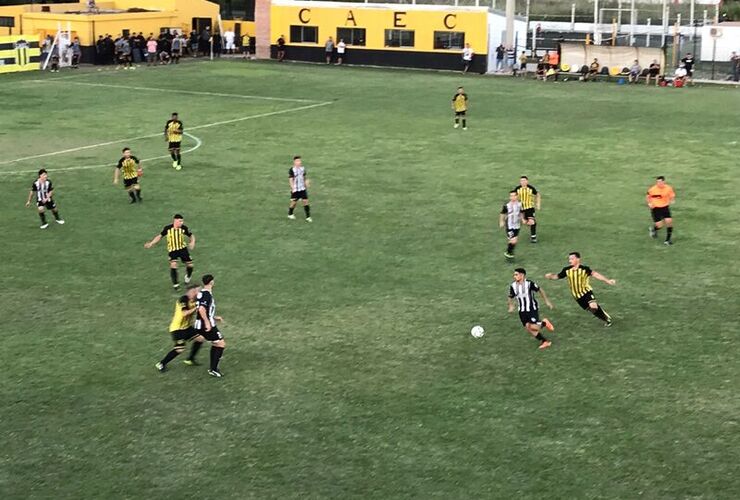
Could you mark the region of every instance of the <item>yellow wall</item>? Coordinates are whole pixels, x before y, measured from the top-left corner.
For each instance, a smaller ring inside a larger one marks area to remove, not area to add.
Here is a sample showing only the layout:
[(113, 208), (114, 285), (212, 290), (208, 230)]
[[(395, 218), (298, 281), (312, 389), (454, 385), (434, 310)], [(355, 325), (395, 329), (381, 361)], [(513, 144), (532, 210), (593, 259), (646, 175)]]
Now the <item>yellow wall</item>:
[(231, 30), (235, 30), (235, 25), (241, 25), (241, 36), (248, 35), (253, 38), (256, 34), (255, 21), (246, 21), (226, 20), (222, 21), (224, 31), (231, 29)]
[[(332, 7), (325, 2), (291, 2), (291, 5), (273, 4), (271, 10), (271, 36), (272, 44), (281, 35), (285, 35), (286, 41), (290, 46), (290, 25), (318, 26), (318, 44), (300, 44), (311, 46), (322, 46), (329, 36), (336, 37), (337, 27), (366, 28), (366, 44), (363, 49), (441, 52), (459, 52), (459, 50), (434, 50), (434, 31), (465, 32), (465, 40), (477, 54), (487, 54), (487, 13), (485, 9), (451, 7), (439, 9), (431, 6), (387, 5), (340, 4)], [(414, 30), (415, 48), (397, 48), (385, 47), (385, 29)]]

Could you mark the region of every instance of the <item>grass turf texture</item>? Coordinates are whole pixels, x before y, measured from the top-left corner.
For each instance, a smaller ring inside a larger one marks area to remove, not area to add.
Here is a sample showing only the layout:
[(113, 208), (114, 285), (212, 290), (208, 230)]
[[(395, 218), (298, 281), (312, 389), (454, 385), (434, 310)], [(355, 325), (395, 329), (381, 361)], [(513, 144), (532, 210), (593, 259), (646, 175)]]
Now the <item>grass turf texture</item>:
[[(180, 94), (74, 84), (78, 82), (334, 101), (332, 105), (192, 131), (204, 145), (183, 158), (184, 170), (175, 173), (168, 158), (144, 163), (143, 204), (130, 206), (121, 186), (112, 186), (112, 167), (61, 172), (55, 169), (115, 162), (124, 143), (1, 166), (5, 346), (0, 355), (3, 434), (0, 486), (4, 498), (682, 498), (737, 498), (738, 421), (737, 266), (738, 216), (734, 121), (740, 93), (718, 88), (663, 89), (596, 84), (551, 84), (448, 74), (227, 62), (114, 73), (83, 73), (67, 81), (40, 74), (5, 76), (0, 83), (4, 106), (0, 161), (159, 132), (171, 111), (179, 111), (186, 128), (306, 105), (301, 103)], [(174, 360), (168, 373), (160, 376), (152, 366), (171, 346), (166, 330), (173, 306), (163, 245), (147, 251), (142, 245), (179, 211), (198, 237), (195, 275), (216, 274), (215, 294), (227, 341), (222, 381)], [(542, 353), (504, 306), (512, 269), (521, 264), (555, 301), (553, 347)], [(514, 264), (504, 262), (505, 237), (497, 227), (498, 210), (522, 173), (543, 193), (538, 246), (521, 239)], [(595, 281), (596, 296), (616, 321), (610, 331), (576, 306), (563, 282), (543, 282), (542, 275), (563, 268), (569, 250), (581, 250), (585, 263), (619, 281), (614, 288)], [(649, 238), (644, 193), (656, 174), (664, 174), (677, 190), (675, 247), (667, 248)], [(34, 175), (6, 173), (48, 167), (65, 225), (39, 231), (35, 211), (22, 205)], [(287, 220), (288, 167), (293, 154), (302, 154), (311, 176), (314, 224)], [(468, 132), (453, 130), (449, 98), (461, 83), (472, 98)], [(166, 154), (162, 138), (127, 142), (141, 159)], [(487, 327), (484, 339), (473, 339), (467, 331), (476, 323)]]

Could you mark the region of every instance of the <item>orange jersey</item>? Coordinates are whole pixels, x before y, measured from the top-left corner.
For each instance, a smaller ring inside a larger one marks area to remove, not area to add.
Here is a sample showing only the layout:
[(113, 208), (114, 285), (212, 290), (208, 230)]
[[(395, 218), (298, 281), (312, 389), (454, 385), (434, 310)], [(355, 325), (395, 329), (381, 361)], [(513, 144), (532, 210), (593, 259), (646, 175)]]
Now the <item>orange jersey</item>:
[(661, 208), (669, 206), (675, 197), (675, 193), (672, 187), (666, 184), (662, 188), (656, 184), (649, 188), (647, 193), (649, 206), (652, 208)]

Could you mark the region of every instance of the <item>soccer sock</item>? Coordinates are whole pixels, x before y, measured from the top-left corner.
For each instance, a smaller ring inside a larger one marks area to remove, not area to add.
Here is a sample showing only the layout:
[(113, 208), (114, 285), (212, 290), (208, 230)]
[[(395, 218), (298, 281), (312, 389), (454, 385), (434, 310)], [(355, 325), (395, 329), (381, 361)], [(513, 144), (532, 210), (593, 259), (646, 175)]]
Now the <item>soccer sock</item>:
[(304, 207), (304, 211), (307, 219), (308, 218), (311, 216), (310, 213), (310, 205), (305, 205)]
[(132, 201), (136, 201), (136, 196), (133, 190), (132, 191), (128, 191), (128, 194)]
[(456, 116), (454, 120), (455, 124), (459, 124), (459, 118), (457, 117)]
[(288, 210), (289, 215), (293, 215), (295, 207), (289, 207), (289, 212)]
[(194, 268), (193, 266), (187, 266), (186, 269), (186, 275), (189, 279), (191, 277), (193, 272)]
[(462, 120), (462, 124), (463, 128), (466, 128), (466, 120), (464, 117)]
[(225, 348), (213, 346), (212, 345), (210, 353), (210, 369), (213, 371), (217, 371), (218, 369), (219, 362)]
[(42, 224), (46, 224), (46, 217), (44, 212), (40, 212), (39, 215), (39, 216), (41, 220)]
[(53, 210), (52, 213), (56, 221), (57, 220), (61, 220), (60, 216), (58, 211)]
[(656, 225), (654, 225), (654, 231), (657, 233), (660, 229), (660, 227)]
[(598, 318), (606, 322), (611, 320), (609, 319), (611, 319), (609, 315), (605, 312), (601, 306), (598, 306), (596, 310), (592, 310), (592, 313)]
[(536, 231), (536, 227), (537, 227), (536, 223), (530, 226), (531, 237), (536, 237), (537, 232)]
[(542, 335), (542, 334), (538, 332), (535, 338), (541, 342), (544, 342), (548, 340)]
[(507, 253), (509, 254), (513, 254), (515, 246), (514, 244), (510, 243), (509, 243), (507, 247)]
[(179, 165), (180, 163), (181, 165), (181, 153), (178, 151), (176, 154), (176, 159)]
[(171, 157), (173, 161), (177, 161), (177, 156), (174, 151), (170, 151)]
[(138, 200), (141, 200), (141, 190), (140, 188), (135, 190), (135, 195)]
[(667, 227), (667, 230), (666, 241), (670, 241), (672, 236), (673, 228), (671, 227)]
[(204, 342), (193, 342), (191, 346), (191, 349), (187, 359), (192, 361), (195, 360), (195, 357), (198, 352), (202, 346)]
[(181, 353), (180, 352), (174, 349), (170, 350), (167, 354), (160, 362), (162, 365), (166, 365), (171, 361), (177, 356)]
[(178, 284), (178, 274), (177, 269), (172, 269), (171, 267), (170, 271), (171, 279), (173, 284), (176, 285)]

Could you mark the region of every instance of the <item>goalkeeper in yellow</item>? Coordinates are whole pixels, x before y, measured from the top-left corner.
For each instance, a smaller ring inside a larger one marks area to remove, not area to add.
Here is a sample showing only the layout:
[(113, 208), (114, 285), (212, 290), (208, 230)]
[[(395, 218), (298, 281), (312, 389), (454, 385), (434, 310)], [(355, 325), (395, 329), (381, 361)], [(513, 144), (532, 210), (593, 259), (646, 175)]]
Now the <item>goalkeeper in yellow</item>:
[(115, 169), (113, 183), (118, 184), (120, 175), (122, 176), (124, 188), (128, 193), (131, 199), (130, 203), (142, 202), (140, 179), (143, 173), (139, 160), (131, 154), (131, 150), (127, 147), (122, 150), (123, 155), (119, 160)]
[(167, 364), (185, 350), (185, 346), (188, 341), (193, 340), (189, 357), (183, 362), (187, 365), (193, 366), (200, 364), (195, 361), (195, 357), (204, 342), (204, 339), (193, 326), (196, 318), (197, 305), (196, 298), (199, 292), (199, 286), (195, 285), (189, 285), (185, 295), (181, 296), (176, 302), (173, 317), (169, 329), (170, 334), (174, 343), (173, 349), (169, 351), (163, 359), (154, 366), (161, 372), (167, 371)]
[(464, 91), (463, 87), (458, 87), (456, 94), (452, 97), (452, 108), (455, 114), (454, 123), (454, 128), (457, 129), (462, 123), (462, 129), (467, 131), (466, 117), (466, 113), (468, 109), (468, 96)]

